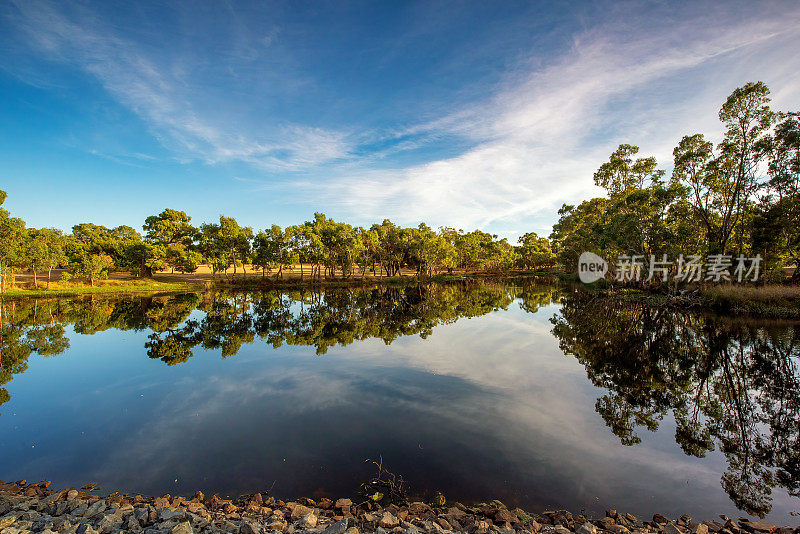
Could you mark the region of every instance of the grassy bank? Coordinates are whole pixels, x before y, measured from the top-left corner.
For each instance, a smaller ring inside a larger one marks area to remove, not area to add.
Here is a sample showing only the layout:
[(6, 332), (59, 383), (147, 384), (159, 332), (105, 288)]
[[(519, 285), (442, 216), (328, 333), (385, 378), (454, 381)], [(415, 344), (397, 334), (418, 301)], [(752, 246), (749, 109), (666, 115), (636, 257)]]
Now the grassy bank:
[(603, 293), (613, 293), (628, 301), (641, 303), (651, 306), (669, 306), (673, 308), (712, 312), (725, 315), (737, 315), (776, 319), (800, 319), (800, 286), (790, 286), (777, 285), (751, 286), (723, 285), (717, 286), (707, 286), (689, 289), (677, 294), (639, 289), (617, 287), (610, 285), (591, 289)]
[(204, 276), (195, 278), (188, 276), (158, 275), (151, 279), (143, 279), (125, 278), (96, 281), (94, 286), (78, 283), (52, 283), (50, 289), (17, 287), (5, 290), (4, 297), (47, 297), (114, 294), (142, 294), (199, 291), (210, 289), (261, 290), (280, 289), (358, 287), (379, 285), (405, 285), (423, 282), (448, 282), (478, 280), (498, 280), (518, 278), (539, 279), (546, 281), (557, 281), (551, 272), (516, 272), (443, 274), (421, 278), (409, 274), (390, 277), (372, 277), (330, 278), (318, 279), (291, 277), (283, 278), (252, 276), (237, 278), (218, 277), (215, 281)]

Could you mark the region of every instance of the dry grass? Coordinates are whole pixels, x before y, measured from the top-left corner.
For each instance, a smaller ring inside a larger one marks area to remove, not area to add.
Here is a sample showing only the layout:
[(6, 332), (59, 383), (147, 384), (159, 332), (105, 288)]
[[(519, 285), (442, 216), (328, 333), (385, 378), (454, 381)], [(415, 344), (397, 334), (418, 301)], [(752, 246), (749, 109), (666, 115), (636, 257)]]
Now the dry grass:
[(713, 299), (720, 300), (725, 300), (733, 302), (773, 302), (800, 301), (800, 286), (778, 285), (752, 286), (736, 285), (728, 285), (724, 286), (716, 286), (705, 288), (703, 294)]

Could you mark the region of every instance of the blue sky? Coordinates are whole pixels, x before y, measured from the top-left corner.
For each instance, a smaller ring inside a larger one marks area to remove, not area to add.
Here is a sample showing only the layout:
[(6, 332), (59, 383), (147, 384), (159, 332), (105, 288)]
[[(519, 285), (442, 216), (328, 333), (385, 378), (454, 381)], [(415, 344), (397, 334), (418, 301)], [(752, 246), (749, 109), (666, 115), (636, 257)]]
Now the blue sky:
[(5, 206), (33, 226), (69, 227), (80, 222), (140, 227), (144, 218), (167, 207), (186, 210), (198, 224), (224, 213), (256, 228), (300, 223), (318, 211), (361, 226), (388, 218), (400, 223), (485, 229), (513, 239), (530, 229), (547, 235), (560, 205), (598, 194), (591, 175), (620, 142), (636, 144), (668, 168), (672, 149), (682, 135), (699, 132), (719, 137), (718, 108), (730, 91), (750, 80), (764, 80), (772, 89), (775, 109), (800, 110), (800, 4), (796, 2), (284, 2), (57, 2), (13, 0), (0, 4), (0, 187), (10, 194)]

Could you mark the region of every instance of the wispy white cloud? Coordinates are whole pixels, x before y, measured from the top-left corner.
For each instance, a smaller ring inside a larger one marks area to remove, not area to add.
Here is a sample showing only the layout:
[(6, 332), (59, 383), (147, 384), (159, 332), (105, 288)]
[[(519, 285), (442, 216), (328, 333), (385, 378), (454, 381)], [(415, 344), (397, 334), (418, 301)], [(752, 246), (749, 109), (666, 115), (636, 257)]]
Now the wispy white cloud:
[[(360, 224), (388, 217), (406, 225), (425, 221), (434, 226), (479, 227), (510, 237), (528, 228), (547, 235), (558, 207), (600, 193), (592, 184), (592, 174), (619, 142), (631, 142), (668, 165), (672, 148), (682, 135), (698, 131), (720, 133), (715, 111), (734, 87), (759, 78), (773, 87), (776, 107), (786, 109), (800, 100), (800, 75), (794, 65), (793, 51), (800, 48), (800, 6), (790, 2), (753, 5), (729, 3), (695, 10), (676, 8), (667, 20), (656, 17), (646, 5), (626, 4), (625, 19), (591, 21), (559, 55), (531, 50), (527, 61), (513, 66), (488, 100), (442, 110), (440, 117), (427, 117), (415, 125), (385, 123), (378, 128), (358, 130), (359, 121), (323, 126), (311, 117), (288, 123), (279, 112), (246, 117), (258, 105), (259, 91), (243, 88), (249, 103), (238, 108), (237, 96), (208, 96), (191, 58), (172, 53), (155, 53), (85, 9), (36, 1), (15, 1), (14, 21), (29, 45), (55, 61), (74, 65), (96, 79), (115, 99), (139, 115), (179, 162), (200, 160), (212, 165), (238, 161), (251, 165), (254, 171), (240, 187), (280, 192), (287, 203), (300, 204), (310, 201)], [(234, 15), (233, 48), (228, 56), (246, 62), (279, 45), (284, 33), (277, 27), (267, 28), (254, 37), (241, 30), (245, 23)], [(439, 158), (435, 149), (422, 156), (419, 152), (447, 144), (457, 154)], [(239, 63), (229, 68), (237, 79)], [(276, 83), (293, 84), (287, 75)]]
[(643, 153), (655, 154), (662, 164), (670, 165), (671, 151), (681, 136), (698, 130), (717, 134), (716, 111), (731, 89), (748, 81), (764, 78), (776, 88), (775, 100), (779, 107), (794, 104), (800, 95), (800, 79), (785, 51), (800, 48), (800, 11), (796, 8), (760, 20), (734, 21), (722, 16), (661, 28), (646, 27), (635, 33), (613, 24), (593, 29), (575, 39), (572, 49), (547, 66), (508, 80), (491, 101), (456, 113), (424, 126), (431, 132), (466, 135), (479, 140), (476, 146), (457, 156), (390, 171), (365, 170), (327, 184), (329, 196), (370, 220), (392, 215), (401, 221), (491, 228), (510, 236), (522, 220), (546, 235), (560, 205), (599, 194), (590, 177), (619, 142), (639, 144)]
[[(204, 90), (190, 75), (190, 66), (181, 64), (186, 58), (155, 57), (142, 51), (140, 46), (121, 36), (90, 13), (77, 8), (68, 14), (60, 5), (28, 0), (21, 2), (15, 1), (15, 22), (33, 46), (53, 60), (73, 64), (92, 76), (114, 97), (141, 117), (165, 146), (175, 151), (179, 160), (199, 159), (211, 164), (233, 160), (245, 161), (261, 169), (304, 170), (346, 157), (351, 149), (346, 134), (311, 126), (279, 122), (264, 125), (260, 134), (241, 127), (233, 117), (213, 117), (207, 105), (200, 105), (200, 96)], [(262, 46), (269, 46), (280, 34), (274, 27), (262, 39)]]

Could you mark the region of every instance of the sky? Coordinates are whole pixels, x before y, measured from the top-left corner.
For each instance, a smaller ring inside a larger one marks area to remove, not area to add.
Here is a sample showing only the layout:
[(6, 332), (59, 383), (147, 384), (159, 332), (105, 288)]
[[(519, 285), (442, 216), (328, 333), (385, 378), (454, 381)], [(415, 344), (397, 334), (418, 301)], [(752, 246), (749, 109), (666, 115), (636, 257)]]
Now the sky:
[(716, 141), (722, 136), (717, 110), (734, 88), (759, 79), (771, 87), (774, 109), (800, 112), (800, 2), (645, 2), (513, 1), (429, 2), (52, 2), (36, 0), (3, 0), (0, 9), (0, 187), (9, 195), (4, 207), (33, 226), (68, 229), (79, 222), (140, 227), (145, 217), (168, 208), (186, 211), (198, 225), (226, 214), (255, 229), (301, 223), (318, 212), (363, 227), (387, 218), (399, 224), (478, 228), (514, 240), (527, 231), (548, 235), (561, 205), (600, 195), (591, 175), (620, 143), (635, 144), (669, 170), (672, 150), (683, 135), (701, 132)]

